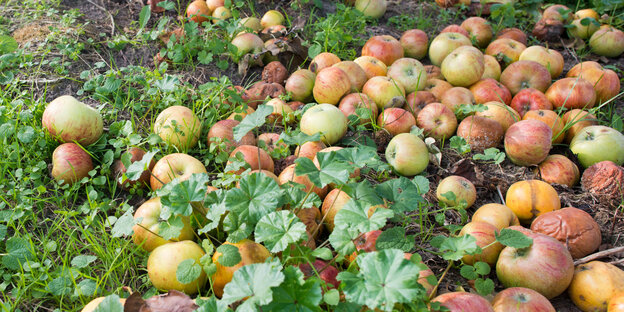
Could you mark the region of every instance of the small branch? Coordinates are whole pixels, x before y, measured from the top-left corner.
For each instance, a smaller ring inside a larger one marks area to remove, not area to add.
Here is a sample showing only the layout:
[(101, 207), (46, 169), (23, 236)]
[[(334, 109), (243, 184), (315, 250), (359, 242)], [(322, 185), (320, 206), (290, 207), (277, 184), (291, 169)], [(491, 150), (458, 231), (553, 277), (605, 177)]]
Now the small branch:
[(500, 189), (500, 186), (497, 186), (497, 191), (501, 201), (503, 205), (507, 205), (506, 204), (505, 200)]
[(576, 260), (574, 263), (575, 266), (581, 264), (582, 264), (611, 255), (622, 252), (624, 252), (624, 246), (620, 246), (622, 247), (617, 247), (601, 251), (590, 255), (580, 259)]
[(66, 79), (66, 77), (57, 77), (59, 78), (48, 79), (42, 78), (44, 79), (32, 79), (24, 80), (20, 79), (16, 81), (19, 83), (30, 84), (42, 84), (53, 83)]

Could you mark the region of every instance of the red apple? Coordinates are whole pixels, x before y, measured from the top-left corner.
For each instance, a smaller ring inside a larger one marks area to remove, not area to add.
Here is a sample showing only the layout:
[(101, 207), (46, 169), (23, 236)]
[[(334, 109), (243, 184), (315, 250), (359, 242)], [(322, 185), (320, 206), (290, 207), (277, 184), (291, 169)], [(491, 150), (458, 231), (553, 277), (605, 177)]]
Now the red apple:
[(463, 87), (453, 87), (442, 94), (441, 99), (441, 103), (445, 105), (451, 109), (455, 113), (458, 109), (460, 105), (472, 105), (476, 104), (474, 97), (471, 91)]
[(327, 185), (323, 188), (318, 187), (311, 181), (307, 175), (298, 176), (295, 172), (295, 168), (296, 164), (292, 164), (287, 167), (283, 169), (278, 178), (279, 180), (279, 184), (282, 185), (290, 181), (304, 185), (305, 187), (304, 191), (309, 192), (310, 190), (318, 195), (320, 199), (323, 199), (327, 193)]
[(210, 129), (208, 135), (208, 144), (220, 142), (225, 142), (225, 152), (229, 153), (236, 147), (242, 145), (254, 145), (256, 141), (254, 134), (250, 131), (242, 137), (240, 141), (235, 141), (233, 135), (233, 128), (241, 123), (238, 120), (226, 119), (216, 122)]
[(554, 183), (572, 187), (578, 183), (580, 178), (580, 173), (578, 167), (570, 160), (566, 156), (554, 154), (556, 155), (549, 155), (538, 167), (538, 172), (543, 181), (553, 184)]
[(425, 57), (427, 53), (428, 45), (428, 38), (427, 34), (423, 31), (418, 29), (412, 29), (405, 31), (399, 40), (403, 48), (404, 56), (417, 59), (421, 59)]
[(349, 195), (343, 191), (339, 189), (332, 189), (327, 195), (323, 201), (322, 207), (321, 209), (324, 221), (325, 226), (331, 233), (335, 226), (334, 221), (335, 215), (352, 199)]
[(385, 154), (386, 159), (396, 172), (405, 176), (413, 176), (420, 173), (426, 169), (429, 162), (429, 155), (428, 150), (425, 144), (417, 135), (410, 133), (402, 133), (395, 136), (389, 143), (386, 149)]
[(570, 283), (574, 274), (574, 267), (573, 260), (569, 252), (565, 246), (555, 239), (546, 235), (526, 230), (524, 234), (533, 239), (533, 244), (529, 247), (521, 249), (517, 249), (512, 247), (506, 247), (501, 251), (496, 267), (496, 273), (499, 280), (505, 287), (525, 287), (536, 291), (549, 299), (553, 298), (564, 292)]
[(406, 93), (410, 93), (424, 89), (427, 78), (427, 74), (422, 64), (418, 60), (410, 58), (402, 58), (395, 61), (388, 69), (387, 76), (391, 78), (403, 86)]
[[(466, 205), (466, 209), (472, 206), (476, 200), (477, 195), (475, 187), (471, 181), (463, 177), (455, 175), (451, 175), (441, 180), (438, 185), (436, 191), (436, 196), (439, 201), (444, 203), (448, 206), (452, 206), (453, 207), (458, 206), (465, 201)], [(444, 194), (451, 192), (455, 195), (455, 199), (447, 199)]]
[(444, 33), (449, 32), (458, 33), (463, 35), (467, 38), (470, 38), (470, 35), (468, 31), (464, 28), (459, 25), (455, 24), (452, 24), (445, 27), (445, 28), (440, 31), (440, 33)]
[(494, 311), (491, 304), (484, 298), (476, 294), (465, 292), (450, 292), (438, 296), (433, 299), (432, 302), (438, 302), (450, 312), (492, 312)]
[(207, 4), (204, 0), (195, 0), (189, 4), (186, 10), (186, 14), (189, 19), (199, 24), (209, 20), (212, 12), (209, 8)]
[(316, 79), (316, 75), (312, 71), (305, 69), (299, 69), (292, 74), (285, 82), (285, 90), (291, 94), (292, 100), (306, 102), (312, 99), (312, 95), (314, 84)]
[(563, 71), (564, 65), (564, 60), (562, 55), (558, 51), (540, 46), (532, 46), (525, 49), (520, 56), (519, 60), (535, 61), (543, 65), (550, 72), (552, 80), (560, 76)]
[(165, 156), (156, 162), (152, 170), (152, 175), (150, 178), (150, 185), (152, 190), (155, 191), (159, 189), (164, 185), (177, 178), (181, 181), (189, 179), (193, 173), (207, 173), (206, 169), (202, 162), (189, 155), (180, 153), (173, 153)]
[(470, 5), (470, 1), (468, 0), (436, 0), (435, 2), (442, 8), (449, 8), (455, 6), (459, 4), (468, 5)]
[(617, 57), (621, 55), (624, 51), (624, 33), (620, 30), (613, 27), (607, 25), (603, 25), (600, 29), (593, 33), (589, 40), (589, 44), (592, 52), (598, 55), (612, 57)]
[(308, 135), (313, 135), (317, 133), (321, 133), (321, 139), (324, 143), (329, 145), (337, 143), (346, 133), (348, 125), (348, 120), (344, 115), (337, 107), (330, 104), (318, 104), (308, 109), (301, 118), (300, 124), (300, 128), (302, 132)]
[(496, 101), (492, 101), (484, 104), (487, 110), (474, 113), (478, 116), (491, 119), (498, 122), (502, 127), (505, 133), (509, 127), (521, 119), (518, 113), (510, 107), (500, 102)]
[(52, 157), (52, 161), (53, 167), (51, 173), (52, 177), (63, 184), (73, 184), (88, 176), (89, 171), (94, 169), (91, 157), (82, 147), (74, 143), (63, 143), (54, 150)]
[[(365, 124), (371, 122), (372, 120), (376, 120), (378, 113), (378, 108), (374, 101), (364, 93), (351, 93), (344, 97), (340, 102), (338, 107), (341, 112), (347, 117), (351, 115), (357, 115), (360, 119), (360, 124)], [(366, 113), (363, 115), (357, 112), (358, 107), (366, 110)], [(367, 116), (366, 119), (362, 117)]]
[(471, 46), (470, 39), (463, 35), (458, 33), (448, 32), (440, 34), (432, 40), (429, 49), (429, 56), (432, 64), (438, 66), (442, 65), (442, 62), (452, 51), (461, 46)]
[(483, 54), (476, 48), (471, 46), (470, 46), (461, 46), (452, 51), (443, 61), (441, 64), (441, 71), (447, 81), (455, 86), (467, 87), (480, 80), (485, 69)]
[(409, 112), (401, 108), (393, 107), (384, 109), (378, 117), (377, 124), (384, 129), (394, 136), (400, 133), (406, 133), (410, 132), (411, 127), (416, 125), (416, 121), (414, 116)]
[(539, 120), (547, 124), (551, 128), (553, 133), (552, 142), (555, 143), (561, 143), (565, 137), (564, 124), (563, 119), (555, 112), (551, 110), (533, 110), (529, 111), (524, 115), (523, 120), (533, 119), (534, 120)]
[(580, 77), (593, 84), (597, 99), (597, 103), (604, 103), (613, 98), (620, 92), (620, 81), (618, 75), (613, 71), (609, 69), (596, 68), (589, 66), (579, 68), (579, 73), (576, 75), (571, 75), (572, 69), (565, 77)]
[(467, 116), (459, 125), (457, 131), (457, 135), (465, 139), (473, 151), (482, 151), (488, 148), (495, 147), (499, 145), (503, 138), (504, 131), (499, 122), (487, 118), (476, 116)]
[(73, 96), (65, 95), (55, 99), (47, 105), (43, 113), (42, 120), (42, 126), (47, 130), (49, 134), (63, 143), (78, 143), (84, 146), (87, 146), (98, 141), (103, 131), (103, 122), (101, 114), (96, 110), (72, 97)]
[(351, 81), (346, 73), (338, 67), (329, 67), (320, 71), (316, 77), (313, 92), (314, 98), (317, 103), (325, 103), (335, 105), (337, 105), (342, 97), (350, 92), (351, 88)]
[(482, 79), (477, 82), (470, 87), (470, 91), (471, 91), (477, 104), (482, 104), (493, 101), (501, 102), (510, 105), (512, 98), (509, 89), (502, 84), (495, 80), (491, 78), (485, 78), (487, 79)]
[(506, 28), (501, 30), (500, 30), (497, 35), (496, 39), (507, 38), (515, 40), (525, 45), (527, 44), (527, 35), (521, 30), (517, 28)]
[(383, 35), (379, 36), (374, 36), (369, 39), (364, 45), (361, 52), (361, 56), (370, 56), (374, 57), (383, 62), (387, 66), (391, 66), (397, 59), (403, 58), (404, 54), (402, 45), (397, 39), (391, 36), (387, 35)]
[(461, 27), (465, 29), (469, 33), (469, 37), (481, 48), (485, 48), (489, 44), (492, 39), (493, 35), (493, 30), (488, 21), (483, 18), (479, 17), (470, 17), (462, 22)]
[(363, 236), (359, 236), (354, 242), (357, 251), (346, 257), (350, 262), (354, 262), (357, 258), (358, 252), (363, 253), (377, 251), (376, 242), (379, 236), (383, 232), (380, 230), (375, 230), (373, 231), (366, 232)]
[(434, 138), (440, 141), (450, 138), (455, 132), (457, 128), (458, 122), (456, 117), (452, 110), (445, 105), (440, 103), (431, 103), (426, 105), (423, 109), (418, 112), (416, 122), (417, 126), (422, 129), (426, 135)]
[(497, 294), (492, 301), (492, 304), (495, 312), (505, 312), (509, 311), (522, 312), (556, 312), (553, 306), (548, 299), (539, 293), (531, 289), (522, 287), (513, 287), (504, 290)]
[(519, 60), (519, 56), (526, 47), (525, 45), (519, 42), (512, 39), (506, 38), (503, 38), (492, 41), (487, 47), (484, 53), (493, 56), (498, 60), (501, 65), (505, 67)]
[(376, 76), (386, 76), (387, 72), (387, 66), (382, 62), (376, 58), (371, 56), (362, 56), (355, 59), (354, 62), (358, 64), (365, 72), (368, 80)]
[(504, 141), (505, 151), (509, 159), (515, 164), (521, 166), (529, 166), (538, 164), (546, 158), (552, 146), (552, 130), (548, 124), (538, 120), (522, 120), (512, 125), (506, 132)]
[(526, 88), (533, 88), (543, 92), (547, 90), (551, 83), (551, 75), (547, 68), (537, 62), (531, 61), (517, 61), (508, 66), (501, 74), (500, 78), (500, 82), (508, 88), (511, 92), (514, 95)]
[(585, 61), (579, 63), (575, 65), (567, 72), (566, 77), (578, 77), (585, 69), (590, 68), (603, 69), (602, 65), (594, 61)]
[(267, 28), (272, 26), (281, 25), (285, 22), (285, 18), (284, 18), (283, 14), (276, 10), (270, 10), (265, 13), (261, 19), (261, 26), (266, 29)]
[(299, 264), (299, 268), (303, 273), (306, 278), (313, 276), (317, 276), (324, 281), (329, 288), (338, 288), (340, 284), (336, 278), (339, 272), (337, 268), (322, 260), (316, 259), (311, 267), (310, 263), (305, 263)]
[(294, 155), (298, 157), (305, 157), (311, 159), (311, 160), (315, 158), (317, 152), (327, 147), (325, 145), (323, 142), (319, 141), (308, 141), (301, 145), (296, 148), (295, 153)]
[(405, 95), (405, 91), (402, 85), (391, 78), (388, 77), (376, 76), (367, 81), (363, 88), (363, 93), (367, 94), (376, 104), (380, 110), (391, 107), (401, 107), (406, 103)]
[(362, 88), (365, 83), (368, 79), (364, 70), (356, 63), (352, 61), (343, 61), (332, 65), (335, 67), (342, 69), (346, 73), (350, 80), (351, 84), (351, 92), (359, 92)]
[(189, 259), (194, 259), (194, 265), (199, 265), (201, 259), (205, 254), (204, 250), (195, 242), (188, 240), (183, 241), (168, 243), (155, 248), (150, 254), (147, 261), (147, 269), (149, 279), (155, 288), (164, 291), (177, 290), (185, 293), (191, 295), (195, 294), (201, 290), (206, 282), (207, 278), (205, 271), (201, 270), (195, 279), (189, 283), (184, 284), (178, 281), (177, 274), (177, 270), (180, 263)]
[(309, 66), (309, 70), (316, 74), (318, 74), (322, 70), (340, 62), (340, 58), (334, 54), (329, 52), (322, 52), (313, 58), (313, 59)]
[[(127, 169), (123, 163), (121, 159), (117, 159), (113, 165), (113, 173), (120, 187), (127, 190), (137, 184), (140, 187), (149, 186), (150, 175), (153, 168), (155, 164), (155, 160), (153, 158), (150, 162), (147, 169), (143, 171), (141, 175), (137, 180), (133, 181), (127, 180), (122, 183), (121, 180), (122, 175), (127, 172)], [(130, 147), (125, 153), (130, 154), (130, 163), (142, 160), (145, 153), (143, 149), (136, 147)]]
[(431, 92), (427, 91), (417, 91), (409, 94), (406, 98), (406, 103), (403, 108), (410, 112), (416, 117), (422, 108), (426, 105), (432, 103), (437, 102), (436, 97)]
[(436, 98), (437, 99), (441, 101), (443, 94), (447, 91), (454, 87), (449, 83), (443, 80), (439, 79), (428, 79), (426, 82), (425, 89), (423, 90), (431, 92)]
[[(269, 154), (265, 151), (256, 146), (246, 145), (242, 145), (234, 149), (230, 155), (230, 158), (236, 157), (237, 153), (242, 153), (244, 161), (248, 164), (251, 170), (261, 169), (270, 171), (274, 173), (274, 163)], [(241, 168), (234, 173), (241, 174), (246, 168)]]
[(546, 97), (543, 92), (533, 88), (527, 88), (519, 91), (513, 98), (510, 105), (513, 109), (517, 111), (522, 118), (528, 111), (535, 110), (552, 110), (553, 108), (552, 104)]
[(563, 78), (553, 83), (544, 94), (553, 105), (556, 108), (564, 107), (568, 109), (576, 109), (591, 108), (595, 105), (596, 99), (596, 93), (591, 83), (582, 78)]
[(461, 259), (465, 264), (472, 265), (479, 260), (487, 263), (491, 266), (494, 266), (503, 247), (496, 239), (495, 234), (499, 231), (495, 226), (485, 222), (478, 222), (473, 221), (466, 224), (459, 233), (459, 236), (470, 235), (475, 238), (478, 246), (483, 249), (482, 252), (474, 255), (466, 255)]
[(496, 59), (496, 58), (490, 55), (484, 55), (484, 72), (481, 79), (490, 78), (494, 79), (498, 81), (500, 78), (501, 73), (501, 69), (500, 65)]

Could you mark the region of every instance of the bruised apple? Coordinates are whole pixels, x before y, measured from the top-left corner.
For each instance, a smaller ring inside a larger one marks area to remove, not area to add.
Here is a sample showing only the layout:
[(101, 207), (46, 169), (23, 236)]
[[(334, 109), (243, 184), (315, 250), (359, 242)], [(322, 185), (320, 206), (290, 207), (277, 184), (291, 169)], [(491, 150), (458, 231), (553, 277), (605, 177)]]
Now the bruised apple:
[(216, 264), (216, 271), (212, 277), (213, 281), (212, 286), (214, 293), (217, 297), (222, 297), (225, 285), (232, 280), (234, 272), (246, 265), (256, 263), (262, 263), (271, 256), (270, 252), (262, 245), (254, 242), (248, 239), (244, 239), (236, 243), (225, 242), (224, 244), (231, 245), (238, 249), (241, 259), (239, 263), (233, 266), (225, 266), (219, 263), (219, 259), (223, 255), (217, 250), (212, 257), (212, 261)]
[(403, 48), (404, 56), (417, 59), (421, 59), (425, 57), (427, 53), (428, 43), (428, 38), (427, 34), (423, 31), (419, 29), (411, 29), (404, 32), (399, 40)]
[(364, 70), (356, 63), (352, 61), (343, 61), (332, 65), (335, 67), (342, 69), (346, 73), (350, 80), (351, 84), (351, 92), (359, 92), (362, 88), (365, 83), (368, 79)]
[(596, 102), (596, 93), (592, 84), (586, 80), (580, 77), (578, 78), (564, 78), (556, 81), (546, 90), (545, 94), (548, 99), (553, 105), (556, 108), (564, 107), (568, 109), (588, 109), (593, 107)]
[(549, 212), (561, 209), (561, 203), (557, 191), (549, 184), (543, 181), (537, 180), (525, 180), (513, 183), (507, 191), (505, 200), (506, 204), (514, 213), (523, 224), (530, 224), (536, 216)]
[(556, 155), (549, 155), (538, 167), (538, 172), (542, 180), (549, 183), (554, 183), (569, 186), (567, 187), (572, 187), (578, 183), (580, 179), (580, 173), (576, 164), (563, 155), (554, 154)]
[(334, 54), (329, 52), (322, 52), (313, 58), (309, 66), (309, 70), (316, 74), (317, 74), (322, 70), (326, 68), (330, 67), (340, 62), (341, 62), (340, 58)]
[(360, 66), (366, 74), (368, 80), (376, 76), (386, 76), (387, 72), (387, 66), (382, 62), (376, 58), (371, 56), (362, 56), (355, 59), (354, 62)]
[(291, 94), (291, 98), (295, 101), (307, 101), (312, 99), (314, 83), (315, 83), (316, 75), (312, 71), (305, 69), (299, 69), (292, 74), (285, 82), (285, 90)]
[(178, 266), (184, 261), (190, 259), (194, 259), (195, 265), (199, 265), (201, 257), (205, 255), (204, 251), (198, 244), (189, 240), (184, 241), (168, 243), (155, 248), (150, 254), (147, 263), (148, 277), (155, 288), (164, 291), (177, 290), (190, 295), (196, 294), (206, 283), (207, 277), (205, 272), (201, 269), (198, 277), (189, 283), (184, 284), (178, 281), (177, 276)]
[(505, 103), (507, 105), (511, 104), (512, 97), (509, 89), (499, 82), (494, 79), (490, 78), (486, 78), (478, 81), (469, 87), (470, 90), (473, 94), (476, 104), (482, 104), (493, 101)]
[(180, 234), (177, 238), (170, 240), (166, 240), (158, 235), (160, 228), (160, 219), (161, 207), (160, 197), (156, 197), (146, 201), (138, 207), (134, 214), (134, 218), (137, 222), (137, 224), (133, 226), (133, 233), (132, 237), (134, 242), (137, 246), (141, 246), (145, 251), (150, 252), (159, 246), (175, 241), (193, 240), (194, 236), (194, 231), (190, 224), (190, 219), (187, 215), (181, 217), (184, 227), (180, 230)]
[(368, 123), (377, 118), (378, 112), (378, 108), (375, 102), (371, 99), (366, 94), (362, 93), (351, 93), (344, 97), (340, 102), (338, 107), (341, 112), (347, 117), (354, 115), (358, 116), (360, 120), (360, 124), (364, 124)]
[(539, 120), (534, 120), (528, 119), (517, 122), (510, 126), (505, 135), (504, 144), (506, 154), (513, 163), (520, 166), (527, 166), (539, 164), (547, 157), (552, 147), (552, 142), (553, 132), (549, 125)]
[[(445, 178), (439, 182), (436, 191), (436, 196), (439, 201), (442, 202), (451, 207), (460, 206), (464, 201), (466, 206), (464, 208), (466, 209), (472, 206), (476, 200), (477, 193), (475, 187), (471, 181), (461, 176), (453, 175)], [(453, 199), (449, 199), (444, 195), (449, 193), (453, 193), (455, 198)]]
[(551, 84), (551, 75), (547, 68), (541, 64), (534, 61), (522, 60), (524, 61), (518, 61), (511, 64), (501, 73), (500, 82), (508, 88), (514, 96), (523, 89), (530, 88), (536, 89), (542, 92), (545, 92)]
[(476, 116), (467, 116), (459, 125), (457, 129), (457, 135), (465, 139), (473, 151), (482, 151), (488, 148), (495, 147), (499, 145), (503, 138), (504, 132), (502, 125), (496, 121), (487, 118)]
[(485, 54), (493, 56), (499, 61), (503, 67), (505, 67), (519, 60), (520, 54), (526, 49), (525, 45), (512, 39), (506, 38), (501, 38), (493, 41), (488, 45), (485, 51)]
[(609, 299), (619, 292), (624, 291), (624, 271), (612, 264), (599, 261), (593, 261), (577, 266), (574, 271), (574, 276), (567, 293), (575, 305), (583, 311), (607, 311)]
[(225, 145), (225, 152), (229, 153), (238, 146), (243, 145), (254, 145), (256, 141), (254, 134), (251, 131), (246, 134), (238, 141), (234, 140), (233, 128), (240, 124), (238, 120), (226, 119), (216, 122), (210, 129), (208, 135), (208, 144), (223, 142)]
[(377, 105), (378, 109), (381, 110), (391, 107), (401, 107), (406, 103), (405, 94), (405, 90), (403, 86), (393, 79), (388, 77), (377, 76), (368, 80), (365, 84), (362, 92), (369, 96)]

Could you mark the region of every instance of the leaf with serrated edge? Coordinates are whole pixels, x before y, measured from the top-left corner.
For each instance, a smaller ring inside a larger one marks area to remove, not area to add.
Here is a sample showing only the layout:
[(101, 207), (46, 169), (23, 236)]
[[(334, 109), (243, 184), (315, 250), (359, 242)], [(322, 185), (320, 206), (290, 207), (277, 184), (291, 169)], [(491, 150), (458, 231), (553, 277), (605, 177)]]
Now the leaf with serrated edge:
[(254, 129), (263, 125), (266, 121), (266, 117), (273, 113), (273, 109), (271, 106), (263, 105), (259, 105), (256, 110), (252, 113), (247, 115), (240, 123), (233, 128), (233, 136), (235, 141), (239, 141), (250, 131)]
[(502, 244), (511, 247), (519, 249), (524, 248), (530, 247), (533, 243), (533, 239), (527, 236), (521, 232), (511, 229), (502, 229), (501, 231), (495, 234), (496, 240)]
[(255, 232), (255, 238), (256, 242), (264, 244), (272, 253), (276, 253), (285, 250), (290, 243), (296, 243), (306, 238), (306, 227), (295, 214), (290, 211), (283, 210), (270, 213), (262, 217), (256, 225)]
[(278, 260), (266, 263), (257, 263), (246, 265), (235, 271), (232, 280), (225, 286), (222, 301), (229, 305), (230, 304), (244, 299), (243, 303), (238, 307), (237, 311), (244, 312), (252, 312), (258, 311), (257, 306), (269, 304), (273, 299), (273, 293), (272, 288), (281, 285), (285, 278), (284, 273), (281, 272), (282, 266)]
[(319, 306), (322, 299), (322, 293), (319, 279), (316, 278), (304, 280), (304, 275), (298, 267), (293, 266), (289, 266), (284, 269), (285, 281), (279, 286), (273, 289), (273, 299), (271, 303), (262, 307), (262, 311), (290, 311), (307, 312), (322, 311)]

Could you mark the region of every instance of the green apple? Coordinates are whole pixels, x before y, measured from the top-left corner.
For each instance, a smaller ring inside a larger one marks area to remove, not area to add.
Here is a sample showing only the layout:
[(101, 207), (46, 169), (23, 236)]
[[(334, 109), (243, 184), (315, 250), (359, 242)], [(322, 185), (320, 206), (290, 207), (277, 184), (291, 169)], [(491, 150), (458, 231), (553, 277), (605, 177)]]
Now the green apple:
[(425, 170), (429, 162), (429, 153), (426, 145), (417, 135), (409, 133), (402, 133), (395, 136), (388, 145), (385, 152), (386, 159), (396, 172), (405, 176), (413, 176)]
[(175, 147), (176, 149), (184, 151), (194, 147), (197, 143), (201, 132), (201, 122), (192, 110), (187, 107), (177, 105), (166, 108), (158, 115), (154, 123), (153, 130), (162, 140)]
[(204, 285), (207, 279), (206, 273), (202, 270), (197, 278), (189, 283), (183, 285), (177, 278), (177, 271), (179, 264), (188, 259), (194, 259), (196, 264), (199, 265), (200, 259), (205, 253), (199, 245), (192, 241), (187, 240), (179, 242), (169, 243), (160, 246), (153, 250), (148, 259), (147, 266), (148, 276), (154, 287), (162, 291), (177, 290), (192, 295), (198, 292)]
[(604, 126), (589, 126), (582, 129), (572, 140), (570, 144), (571, 151), (576, 154), (581, 164), (586, 168), (594, 164), (602, 161), (609, 160), (621, 166), (624, 162), (624, 134), (612, 128)]
[(344, 114), (335, 106), (330, 104), (319, 104), (308, 109), (302, 116), (300, 126), (302, 132), (309, 135), (317, 133), (321, 133), (321, 140), (326, 144), (333, 144), (339, 141), (345, 134), (347, 130), (348, 121)]

